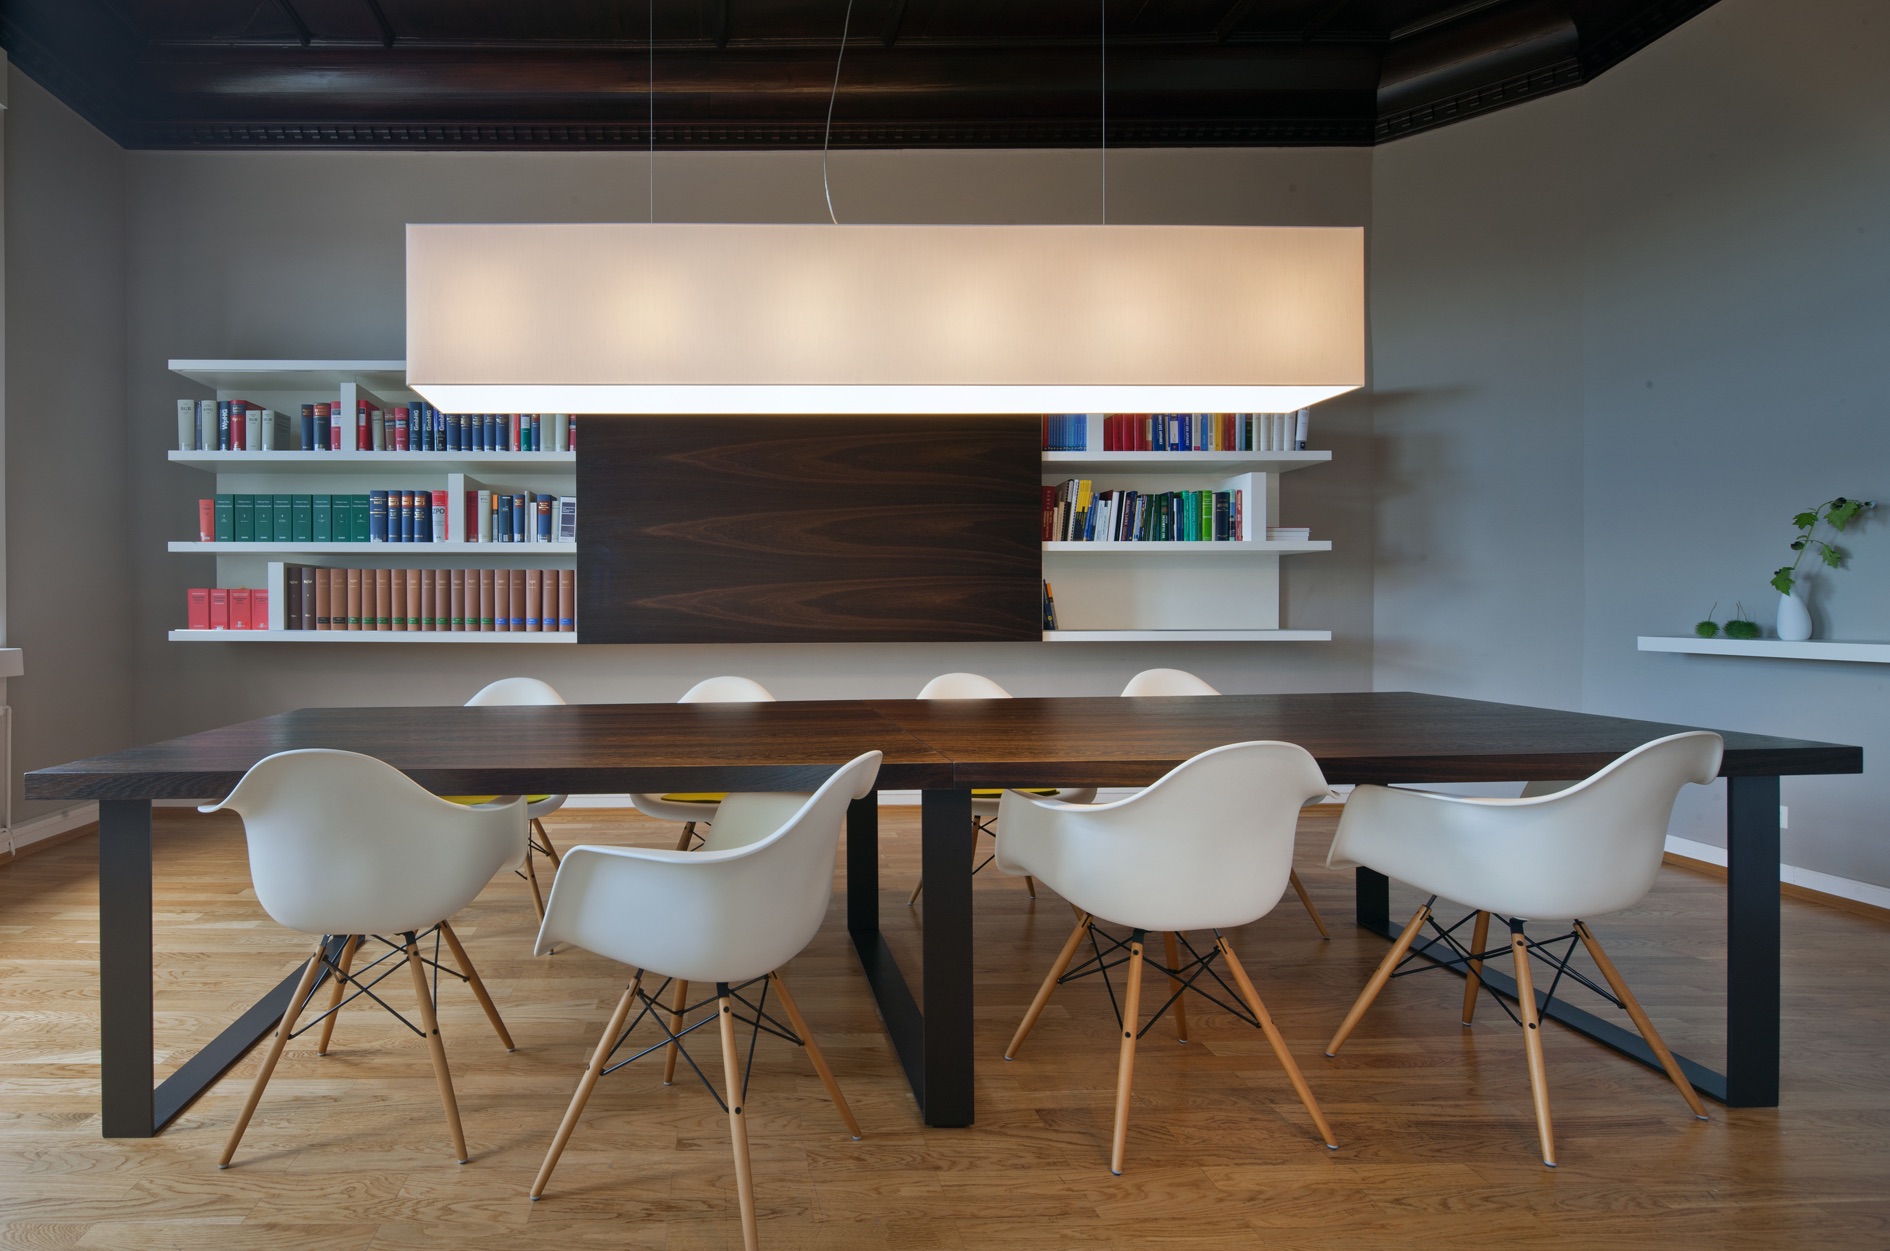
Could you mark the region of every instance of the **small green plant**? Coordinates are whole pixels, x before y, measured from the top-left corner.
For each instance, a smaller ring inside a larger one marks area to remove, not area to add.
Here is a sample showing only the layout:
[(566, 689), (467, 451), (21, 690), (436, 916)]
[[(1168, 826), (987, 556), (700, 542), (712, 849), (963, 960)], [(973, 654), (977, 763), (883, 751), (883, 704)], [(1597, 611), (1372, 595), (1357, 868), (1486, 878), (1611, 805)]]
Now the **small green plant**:
[(1724, 631), (1727, 638), (1741, 640), (1752, 640), (1761, 638), (1762, 632), (1758, 623), (1748, 617), (1742, 603), (1736, 603), (1734, 616), (1725, 623)]
[(1709, 639), (1717, 637), (1720, 631), (1720, 626), (1713, 618), (1717, 608), (1717, 603), (1715, 602), (1706, 619), (1697, 622), (1694, 627), (1694, 632), (1697, 637)]
[(1771, 585), (1782, 594), (1789, 595), (1794, 589), (1796, 572), (1805, 555), (1815, 548), (1825, 566), (1834, 569), (1842, 566), (1848, 552), (1835, 544), (1813, 537), (1813, 533), (1821, 521), (1840, 533), (1864, 511), (1874, 507), (1874, 502), (1837, 497), (1813, 509), (1794, 515), (1793, 525), (1800, 531), (1790, 547), (1796, 554), (1791, 564), (1777, 569), (1771, 579)]

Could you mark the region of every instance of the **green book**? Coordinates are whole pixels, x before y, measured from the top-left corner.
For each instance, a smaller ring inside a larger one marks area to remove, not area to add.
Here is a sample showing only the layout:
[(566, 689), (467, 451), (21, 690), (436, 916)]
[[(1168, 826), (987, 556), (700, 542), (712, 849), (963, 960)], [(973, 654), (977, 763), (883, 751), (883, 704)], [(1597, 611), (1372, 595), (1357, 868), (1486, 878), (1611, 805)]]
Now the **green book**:
[(234, 495), (219, 494), (214, 497), (214, 536), (217, 543), (234, 541)]
[(292, 542), (313, 542), (313, 499), (312, 495), (299, 494), (292, 496)]
[(348, 538), (350, 542), (365, 543), (370, 541), (369, 522), (369, 497), (366, 493), (348, 496), (350, 521)]
[(293, 542), (293, 511), (292, 506), (293, 496), (286, 494), (275, 494), (270, 497), (274, 516), (273, 527), (274, 542)]
[(313, 494), (311, 498), (312, 518), (311, 541), (321, 543), (334, 542), (334, 532), (332, 522), (332, 496), (328, 494)]
[(254, 520), (254, 541), (259, 542), (274, 542), (274, 504), (272, 495), (255, 495), (253, 508)]
[(238, 494), (233, 496), (233, 541), (245, 543), (255, 541), (255, 496), (250, 494)]

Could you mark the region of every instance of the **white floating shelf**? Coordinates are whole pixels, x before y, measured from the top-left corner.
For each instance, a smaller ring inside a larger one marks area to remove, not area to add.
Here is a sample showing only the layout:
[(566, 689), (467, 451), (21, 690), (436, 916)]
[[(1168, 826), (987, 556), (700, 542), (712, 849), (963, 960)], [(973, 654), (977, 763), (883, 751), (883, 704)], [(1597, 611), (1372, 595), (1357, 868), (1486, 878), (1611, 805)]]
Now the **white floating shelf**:
[(172, 450), (167, 455), (171, 463), (213, 472), (300, 473), (329, 469), (353, 473), (413, 470), (474, 473), (494, 469), (574, 469), (576, 452), (504, 452), (244, 451), (213, 452)]
[(1059, 541), (1043, 542), (1042, 549), (1045, 554), (1119, 554), (1172, 556), (1176, 554), (1241, 555), (1274, 555), (1331, 551), (1331, 541), (1267, 541), (1249, 540), (1240, 542), (1180, 541), (1145, 541), (1127, 542), (1105, 541)]
[(1253, 629), (1146, 629), (1142, 630), (1061, 630), (1043, 631), (1043, 642), (1058, 643), (1171, 642), (1330, 642), (1332, 637), (1330, 630)]
[(339, 387), (343, 382), (354, 382), (385, 398), (394, 393), (408, 393), (405, 360), (285, 360), (175, 359), (168, 362), (169, 370), (201, 385), (215, 390), (272, 392), (321, 391)]
[(1279, 473), (1330, 462), (1333, 454), (1328, 450), (1313, 451), (1235, 452), (1146, 451), (1135, 452), (1046, 451), (1041, 455), (1045, 476), (1064, 470), (1088, 470), (1101, 473), (1157, 471), (1168, 474), (1193, 473), (1222, 476), (1239, 473)]
[(173, 541), (168, 544), (168, 551), (220, 555), (253, 554), (293, 555), (347, 555), (402, 556), (475, 555), (524, 559), (534, 556), (574, 555), (577, 551), (576, 542), (502, 543), (432, 542), (428, 543), (292, 542), (223, 542)]
[(330, 630), (324, 631), (210, 630), (176, 629), (168, 632), (169, 641), (232, 643), (393, 643), (397, 644), (446, 643), (486, 644), (575, 644), (578, 640), (575, 631), (534, 632), (402, 631)]
[(1714, 638), (1659, 636), (1641, 636), (1638, 640), (1638, 651), (1763, 658), (1835, 661), (1866, 663), (1890, 663), (1890, 643), (1876, 642), (1811, 641), (1791, 642), (1773, 639), (1745, 640)]

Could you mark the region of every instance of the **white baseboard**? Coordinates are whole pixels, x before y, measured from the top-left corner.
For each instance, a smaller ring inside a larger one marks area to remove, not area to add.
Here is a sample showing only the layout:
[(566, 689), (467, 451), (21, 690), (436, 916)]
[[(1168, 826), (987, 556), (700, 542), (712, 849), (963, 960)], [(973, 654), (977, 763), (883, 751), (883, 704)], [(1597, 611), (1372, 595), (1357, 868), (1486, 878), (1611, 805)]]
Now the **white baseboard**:
[[(1812, 891), (1890, 910), (1890, 889), (1794, 866), (1780, 864), (1780, 881)], [(1664, 848), (1674, 855), (1722, 867), (1727, 866), (1727, 853), (1725, 849), (1712, 845), (1669, 835)]]
[(98, 807), (96, 803), (85, 803), (70, 808), (41, 815), (14, 826), (12, 832), (12, 843), (16, 852), (38, 842), (75, 830), (98, 820)]

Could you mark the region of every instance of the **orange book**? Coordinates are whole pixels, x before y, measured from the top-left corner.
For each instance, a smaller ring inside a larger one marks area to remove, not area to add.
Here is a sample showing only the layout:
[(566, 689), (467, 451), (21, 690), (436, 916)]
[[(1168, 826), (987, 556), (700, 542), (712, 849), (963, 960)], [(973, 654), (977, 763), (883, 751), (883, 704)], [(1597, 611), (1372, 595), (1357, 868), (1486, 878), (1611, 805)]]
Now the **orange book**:
[(525, 570), (525, 588), (523, 618), (523, 629), (529, 632), (541, 632), (542, 584), (542, 572), (536, 568)]
[(331, 629), (344, 630), (348, 628), (347, 607), (347, 569), (337, 567), (329, 571), (331, 601)]
[(390, 610), (391, 628), (398, 631), (407, 630), (407, 604), (406, 600), (407, 584), (404, 570), (389, 570), (390, 578), (391, 602)]
[(346, 570), (346, 629), (359, 630), (363, 628), (362, 579), (362, 569), (352, 568)]
[(434, 591), (435, 584), (432, 570), (419, 570), (418, 574), (419, 582), (418, 591), (419, 612), (418, 629), (429, 631), (438, 629)]
[(406, 629), (418, 631), (421, 627), (421, 609), (422, 605), (421, 584), (421, 570), (414, 568), (405, 570), (406, 582)]
[(391, 569), (376, 569), (374, 573), (374, 594), (375, 630), (391, 630)]
[(545, 570), (542, 581), (542, 597), (540, 611), (541, 629), (548, 632), (558, 630), (558, 570)]
[(451, 629), (462, 630), (468, 628), (466, 609), (466, 570), (456, 568), (450, 571), (450, 619)]
[(570, 632), (576, 630), (575, 617), (575, 574), (573, 570), (560, 570), (558, 578), (558, 627), (560, 631)]
[(434, 599), (436, 622), (435, 628), (442, 631), (451, 629), (450, 604), (450, 571), (442, 568), (432, 571), (434, 583)]
[(494, 617), (495, 585), (494, 570), (481, 568), (478, 572), (478, 628), (482, 631), (492, 631), (496, 629)]
[(494, 572), (493, 621), (495, 630), (508, 633), (511, 628), (510, 620), (511, 582), (508, 570), (501, 569)]
[(512, 630), (520, 632), (526, 630), (527, 594), (526, 570), (521, 568), (509, 570), (510, 586), (510, 621)]
[(328, 569), (316, 569), (314, 581), (316, 599), (315, 616), (315, 627), (318, 631), (331, 629), (331, 582)]

